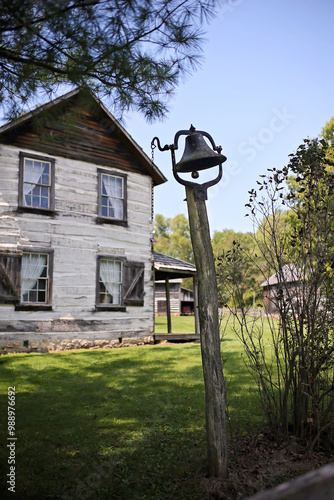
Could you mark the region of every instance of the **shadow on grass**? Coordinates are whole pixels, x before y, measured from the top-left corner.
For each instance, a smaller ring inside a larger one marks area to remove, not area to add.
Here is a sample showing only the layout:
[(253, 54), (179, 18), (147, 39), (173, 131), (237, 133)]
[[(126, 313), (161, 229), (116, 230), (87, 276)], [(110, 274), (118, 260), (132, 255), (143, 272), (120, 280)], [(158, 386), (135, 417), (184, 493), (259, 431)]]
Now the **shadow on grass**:
[[(166, 499), (170, 498), (201, 499), (206, 498), (198, 485), (206, 470), (206, 451), (204, 389), (199, 345), (186, 346), (138, 347), (121, 350), (19, 355), (9, 355), (2, 359), (1, 408), (7, 408), (7, 386), (16, 386), (16, 494), (9, 493), (8, 498), (119, 499)], [(7, 435), (2, 433), (1, 441), (2, 491), (7, 491), (8, 456)], [(233, 387), (234, 393), (249, 399), (249, 375), (239, 372), (240, 391)], [(7, 411), (2, 411), (0, 417), (2, 430), (7, 428)]]

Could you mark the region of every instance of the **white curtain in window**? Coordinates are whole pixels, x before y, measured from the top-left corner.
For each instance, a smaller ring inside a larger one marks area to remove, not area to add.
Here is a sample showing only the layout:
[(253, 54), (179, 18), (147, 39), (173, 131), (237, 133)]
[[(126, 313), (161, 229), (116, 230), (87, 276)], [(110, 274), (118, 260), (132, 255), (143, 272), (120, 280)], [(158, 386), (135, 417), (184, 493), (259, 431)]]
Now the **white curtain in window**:
[(120, 304), (121, 300), (121, 289), (120, 285), (122, 280), (121, 263), (120, 261), (114, 261), (100, 260), (100, 276), (109, 294), (111, 295), (113, 304)]
[(22, 259), (22, 295), (28, 291), (34, 288), (45, 267), (46, 261), (46, 256), (38, 254), (23, 254)]
[(28, 171), (26, 172), (25, 172), (23, 189), (24, 195), (30, 194), (35, 185), (38, 183), (43, 173), (39, 172), (34, 172)]
[(120, 177), (116, 177), (108, 175), (103, 175), (102, 178), (103, 187), (108, 197), (108, 208), (109, 216), (119, 219), (123, 219), (123, 202), (122, 198), (123, 194), (123, 179)]

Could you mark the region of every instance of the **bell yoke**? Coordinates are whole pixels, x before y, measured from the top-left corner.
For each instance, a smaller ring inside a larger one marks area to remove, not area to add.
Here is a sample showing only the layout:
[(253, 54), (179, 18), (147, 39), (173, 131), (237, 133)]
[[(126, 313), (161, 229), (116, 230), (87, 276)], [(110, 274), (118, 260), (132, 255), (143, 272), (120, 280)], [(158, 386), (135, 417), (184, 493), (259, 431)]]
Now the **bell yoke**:
[[(194, 187), (196, 199), (207, 200), (207, 188), (221, 181), (222, 175), (222, 163), (226, 162), (226, 157), (221, 154), (222, 146), (216, 146), (211, 135), (203, 131), (197, 131), (192, 124), (189, 130), (181, 130), (175, 134), (173, 145), (167, 145), (161, 147), (159, 137), (152, 138), (151, 146), (153, 150), (157, 145), (160, 151), (170, 150), (172, 158), (173, 174), (176, 180), (183, 185)], [(190, 173), (193, 179), (199, 178), (199, 171), (211, 168), (219, 165), (219, 172), (216, 178), (203, 184), (199, 184), (182, 179), (178, 174), (181, 173)], [(186, 135), (185, 146), (184, 152), (180, 161), (176, 163), (175, 158), (175, 152), (178, 148), (178, 140), (181, 135)], [(210, 148), (204, 138), (209, 139), (213, 149)]]

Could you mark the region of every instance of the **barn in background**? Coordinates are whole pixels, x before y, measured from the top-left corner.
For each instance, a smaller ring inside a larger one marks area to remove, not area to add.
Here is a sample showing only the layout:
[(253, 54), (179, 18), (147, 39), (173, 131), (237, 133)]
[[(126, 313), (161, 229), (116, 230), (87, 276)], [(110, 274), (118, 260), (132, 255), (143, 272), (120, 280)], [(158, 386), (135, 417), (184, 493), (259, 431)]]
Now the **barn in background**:
[(276, 272), (260, 285), (263, 290), (264, 305), (266, 313), (271, 314), (278, 314), (280, 310), (285, 309), (287, 310), (293, 302), (295, 311), (298, 307), (302, 307), (303, 301), (303, 295), (302, 273), (295, 264), (287, 264), (282, 267), (281, 272)]
[[(183, 287), (182, 286), (182, 278), (178, 279), (173, 279), (169, 281), (170, 305), (170, 310), (172, 315), (194, 315), (194, 294), (193, 290)], [(155, 315), (166, 315), (167, 313), (166, 284), (164, 280), (155, 282)]]

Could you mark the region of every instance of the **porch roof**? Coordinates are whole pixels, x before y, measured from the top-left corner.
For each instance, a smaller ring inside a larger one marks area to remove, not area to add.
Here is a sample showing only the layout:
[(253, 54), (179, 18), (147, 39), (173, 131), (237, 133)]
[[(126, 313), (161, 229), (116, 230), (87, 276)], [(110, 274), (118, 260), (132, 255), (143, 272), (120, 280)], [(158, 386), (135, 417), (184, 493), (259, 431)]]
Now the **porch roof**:
[(154, 262), (155, 276), (155, 280), (164, 280), (167, 278), (171, 279), (176, 278), (181, 278), (192, 277), (196, 275), (196, 266), (192, 264), (179, 259), (174, 258), (155, 251), (153, 252)]

